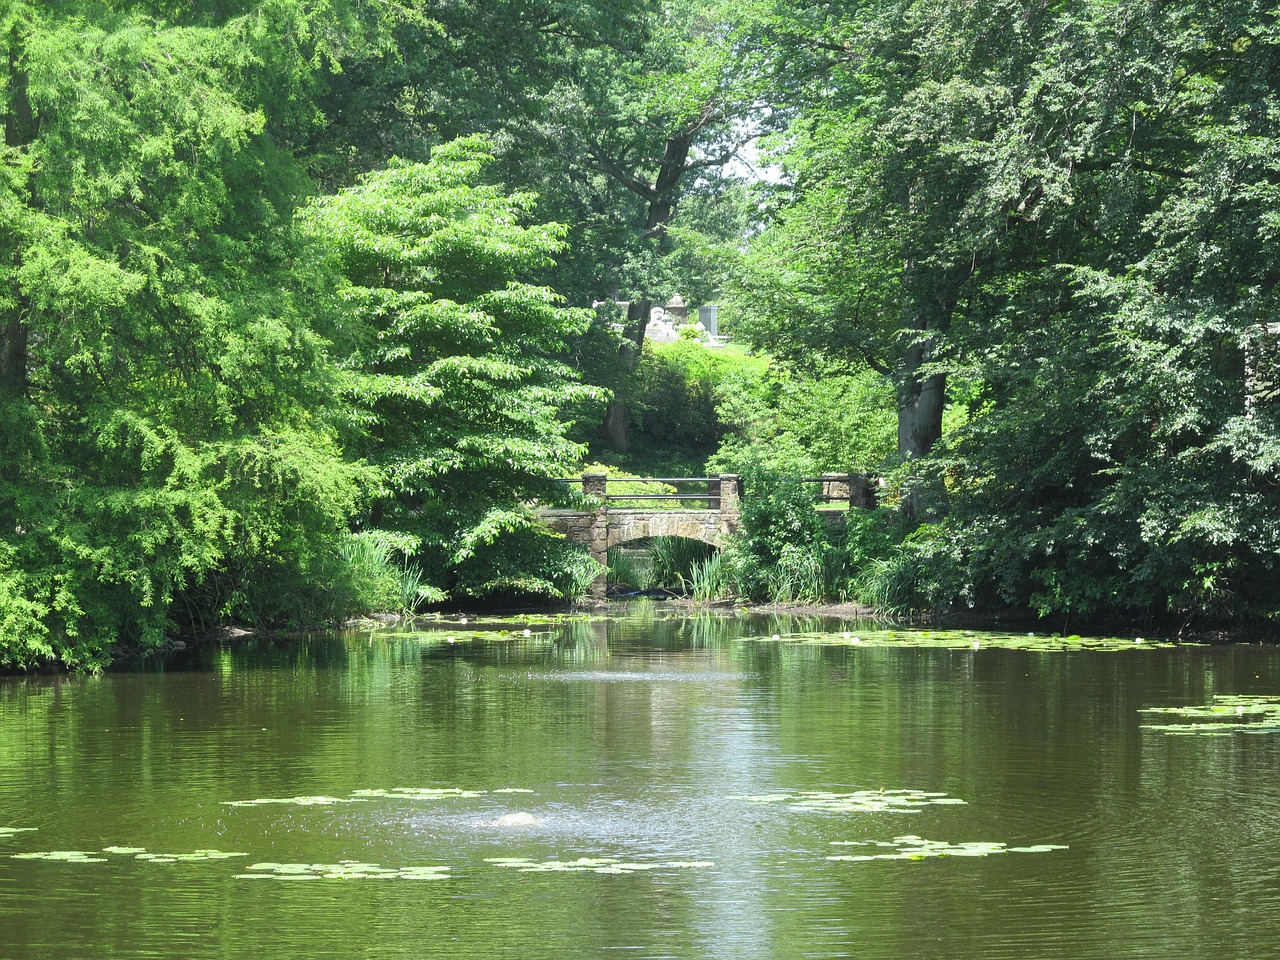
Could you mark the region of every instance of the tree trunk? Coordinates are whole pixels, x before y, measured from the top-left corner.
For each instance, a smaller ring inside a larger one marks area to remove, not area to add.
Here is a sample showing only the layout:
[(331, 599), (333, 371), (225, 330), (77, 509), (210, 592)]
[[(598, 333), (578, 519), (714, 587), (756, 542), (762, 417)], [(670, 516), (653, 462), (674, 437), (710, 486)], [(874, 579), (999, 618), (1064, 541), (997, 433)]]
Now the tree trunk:
[(619, 348), (623, 353), (624, 367), (619, 387), (606, 409), (603, 430), (605, 440), (610, 449), (625, 454), (629, 449), (629, 434), (632, 410), (629, 396), (632, 378), (639, 364), (642, 353), (645, 333), (652, 304), (646, 296), (628, 305), (628, 312), (623, 331), (626, 342)]
[[(692, 134), (679, 133), (667, 138), (656, 178), (650, 184), (633, 175), (619, 173), (612, 164), (603, 168), (626, 187), (647, 201), (646, 221), (640, 239), (655, 241), (659, 255), (669, 253), (671, 244), (666, 228), (675, 214), (681, 179), (687, 173), (692, 141)], [(632, 409), (629, 394), (632, 379), (641, 359), (645, 334), (652, 306), (647, 293), (630, 303), (624, 334), (627, 341), (622, 348), (626, 352), (623, 376), (613, 399), (607, 407), (602, 431), (606, 442), (612, 450), (624, 453), (628, 451)]]
[(941, 436), (946, 384), (945, 374), (919, 375), (920, 368), (928, 359), (930, 350), (927, 345), (920, 344), (908, 349), (902, 367), (903, 378), (898, 398), (898, 452), (905, 459), (916, 459), (926, 454)]
[(649, 202), (643, 237), (658, 238), (660, 252), (666, 253), (670, 245), (666, 229), (675, 212), (680, 181), (688, 169), (688, 159), (692, 143), (690, 135), (681, 133), (668, 138), (665, 144), (663, 156)]
[[(903, 352), (898, 368), (898, 453), (903, 460), (915, 460), (927, 455), (942, 435), (942, 420), (946, 399), (946, 374), (928, 372), (926, 368), (936, 358), (937, 338), (949, 328), (961, 283), (960, 274), (942, 269), (921, 268), (913, 262), (907, 262), (904, 278), (904, 290), (908, 311), (904, 332), (913, 338)], [(927, 492), (917, 481), (909, 481), (903, 497), (903, 510), (910, 519), (921, 519), (928, 499)]]
[(905, 334), (912, 338), (905, 348), (898, 366), (898, 452), (903, 459), (916, 459), (928, 453), (942, 434), (942, 418), (946, 396), (946, 374), (925, 372), (924, 368), (936, 358), (937, 338), (949, 329), (963, 275), (946, 269), (922, 267), (910, 260), (904, 269), (904, 293), (906, 300)]
[(620, 453), (626, 453), (629, 449), (629, 431), (631, 415), (631, 408), (629, 403), (615, 398), (608, 405), (603, 426), (605, 439), (611, 449)]
[(13, 399), (25, 397), (27, 389), (27, 332), (20, 304), (16, 304), (7, 311), (0, 328), (0, 398)]

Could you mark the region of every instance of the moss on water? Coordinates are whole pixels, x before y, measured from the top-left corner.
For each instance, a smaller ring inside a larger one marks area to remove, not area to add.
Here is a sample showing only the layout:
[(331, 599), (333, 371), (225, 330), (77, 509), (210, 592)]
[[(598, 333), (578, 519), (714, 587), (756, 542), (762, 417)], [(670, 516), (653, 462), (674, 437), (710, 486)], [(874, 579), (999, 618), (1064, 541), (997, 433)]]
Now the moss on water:
[(1137, 651), (1170, 648), (1181, 645), (1168, 640), (1143, 638), (1093, 637), (1006, 633), (965, 630), (868, 629), (856, 631), (828, 632), (802, 632), (740, 638), (740, 642), (776, 642), (825, 646), (963, 649), (978, 651), (992, 649), (1056, 652), (1086, 651), (1105, 652)]

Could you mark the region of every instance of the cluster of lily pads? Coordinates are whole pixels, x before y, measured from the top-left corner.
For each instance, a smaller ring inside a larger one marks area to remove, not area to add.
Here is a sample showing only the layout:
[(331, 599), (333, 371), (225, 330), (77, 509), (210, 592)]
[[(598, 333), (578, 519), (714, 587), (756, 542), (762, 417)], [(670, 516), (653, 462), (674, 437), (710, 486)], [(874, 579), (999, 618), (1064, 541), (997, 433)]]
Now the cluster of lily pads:
[[(943, 793), (912, 789), (882, 789), (847, 792), (802, 791), (731, 797), (748, 803), (785, 805), (789, 810), (828, 813), (917, 813), (925, 806), (965, 804), (964, 800)], [(442, 865), (390, 867), (356, 860), (341, 860), (335, 863), (253, 863), (235, 877), (241, 879), (322, 880), (378, 879), (427, 880), (450, 879), (450, 866)], [(827, 856), (832, 861), (913, 860), (949, 856), (974, 857), (1002, 853), (1038, 853), (1067, 848), (1054, 844), (1014, 847), (992, 842), (949, 843), (907, 835), (888, 841), (837, 841), (834, 845), (878, 848), (881, 852)], [(654, 871), (708, 868), (714, 863), (701, 860), (630, 861), (611, 857), (584, 857), (573, 860), (550, 859), (541, 861), (526, 857), (487, 857), (484, 863), (522, 873), (584, 873), (621, 875)], [(355, 790), (348, 797), (304, 796), (223, 802), (238, 807), (277, 804), (312, 806), (366, 802), (379, 798), (410, 800), (471, 799), (493, 794), (526, 794), (534, 792), (523, 788), (501, 788), (490, 791), (455, 788), (398, 787)], [(99, 851), (46, 851), (10, 854), (11, 859), (42, 860), (81, 863), (106, 863), (110, 854), (152, 863), (186, 863), (248, 857), (246, 853), (203, 849), (188, 853), (152, 853), (141, 847), (108, 846)], [(1280, 698), (1267, 700), (1268, 715), (1280, 725)], [(36, 829), (28, 827), (0, 827), (0, 838)], [(1234, 708), (1240, 705), (1231, 700), (1226, 706)]]
[(450, 866), (444, 865), (418, 866), (394, 868), (383, 867), (377, 864), (351, 860), (342, 860), (336, 863), (317, 863), (313, 864), (268, 862), (251, 864), (245, 869), (257, 872), (237, 874), (235, 879), (320, 880), (324, 879), (351, 880), (357, 879), (404, 880), (438, 880), (449, 879)]
[(45, 851), (21, 853), (9, 855), (13, 859), (41, 860), (76, 863), (108, 863), (108, 858), (101, 855), (102, 853), (131, 856), (137, 860), (156, 863), (194, 862), (219, 860), (249, 856), (244, 853), (222, 851), (211, 849), (203, 849), (188, 853), (151, 853), (140, 847), (113, 846), (103, 847), (101, 851)]
[(913, 835), (904, 835), (889, 841), (834, 841), (832, 846), (862, 846), (892, 850), (886, 853), (830, 856), (825, 859), (833, 861), (918, 860), (942, 857), (984, 857), (995, 854), (1010, 853), (1039, 853), (1067, 849), (1066, 845), (1045, 844), (1011, 847), (1003, 843), (982, 841), (957, 843), (929, 840)]
[(845, 793), (810, 791), (731, 797), (757, 804), (783, 803), (795, 811), (816, 810), (831, 812), (881, 812), (912, 813), (927, 805), (963, 805), (966, 801), (942, 793), (905, 789), (888, 790), (867, 790)]
[(239, 807), (270, 805), (321, 806), (368, 802), (372, 799), (385, 798), (417, 800), (461, 799), (472, 799), (491, 794), (527, 794), (535, 791), (521, 788), (501, 788), (490, 791), (455, 788), (417, 788), (397, 787), (388, 789), (377, 788), (356, 790), (344, 797), (318, 795), (277, 798), (260, 798), (249, 800), (221, 801), (225, 805)]
[(714, 866), (710, 861), (680, 861), (628, 862), (613, 858), (581, 858), (571, 861), (551, 860), (538, 862), (529, 858), (486, 858), (484, 862), (510, 868), (522, 873), (539, 872), (587, 872), (599, 874), (627, 874), (654, 870), (704, 868)]
[[(291, 863), (263, 862), (251, 864), (236, 879), (317, 880), (450, 880), (452, 867), (445, 865), (425, 865), (394, 867), (354, 860), (341, 860), (335, 863)], [(484, 861), (497, 866), (514, 868), (521, 872), (589, 872), (601, 874), (625, 874), (659, 870), (684, 869), (714, 866), (710, 861), (625, 861), (614, 858), (583, 858), (573, 861), (552, 860), (539, 862), (528, 858), (489, 858)], [(208, 849), (187, 853), (154, 854), (140, 847), (108, 846), (99, 851), (42, 851), (11, 854), (10, 859), (51, 861), (83, 864), (108, 862), (109, 858), (101, 854), (127, 855), (137, 860), (158, 863), (198, 862), (247, 857), (246, 853), (230, 852)], [(6, 828), (13, 832), (20, 828)]]
[(1173, 707), (1149, 707), (1138, 710), (1143, 715), (1169, 717), (1171, 722), (1142, 724), (1142, 728), (1177, 736), (1229, 736), (1236, 732), (1255, 733), (1269, 733), (1280, 732), (1280, 697), (1270, 696), (1217, 695), (1210, 704)]
[(742, 641), (768, 641), (829, 646), (899, 647), (979, 650), (984, 648), (1035, 651), (1089, 651), (1114, 652), (1126, 650), (1176, 647), (1172, 641), (1139, 637), (1134, 638), (1065, 636), (1057, 635), (1000, 633), (960, 630), (909, 630), (873, 629), (856, 632), (804, 632), (755, 637), (741, 637)]

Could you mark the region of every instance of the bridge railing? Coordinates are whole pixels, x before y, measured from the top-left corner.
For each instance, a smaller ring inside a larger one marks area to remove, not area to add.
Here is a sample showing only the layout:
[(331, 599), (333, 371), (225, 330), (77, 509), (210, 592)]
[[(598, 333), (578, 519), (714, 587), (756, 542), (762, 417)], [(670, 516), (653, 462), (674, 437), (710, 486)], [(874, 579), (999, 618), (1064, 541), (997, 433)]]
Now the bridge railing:
[[(561, 478), (562, 482), (583, 485), (585, 492), (594, 494), (615, 508), (633, 505), (653, 509), (678, 509), (701, 508), (719, 511), (723, 497), (722, 483), (727, 479), (735, 484), (740, 498), (741, 494), (741, 479), (735, 475), (696, 477), (611, 477), (601, 474), (590, 474), (584, 477)], [(647, 488), (619, 490), (622, 485), (630, 487), (637, 485), (661, 485), (675, 489), (658, 492), (641, 492)]]

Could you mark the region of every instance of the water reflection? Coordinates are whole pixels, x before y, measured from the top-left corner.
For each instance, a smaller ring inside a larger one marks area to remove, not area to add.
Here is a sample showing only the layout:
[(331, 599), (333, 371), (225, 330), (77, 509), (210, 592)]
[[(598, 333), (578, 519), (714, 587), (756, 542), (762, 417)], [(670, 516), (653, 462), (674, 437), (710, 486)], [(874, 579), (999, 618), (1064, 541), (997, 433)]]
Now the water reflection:
[[(39, 829), (0, 836), (0, 901), (5, 957), (292, 956), (598, 957), (620, 949), (635, 957), (1184, 957), (1267, 957), (1280, 900), (1269, 844), (1280, 825), (1280, 739), (1268, 735), (1181, 739), (1142, 729), (1144, 707), (1207, 704), (1216, 695), (1280, 694), (1277, 651), (1250, 646), (1112, 652), (754, 641), (876, 628), (807, 619), (676, 616), (653, 604), (626, 618), (433, 623), (409, 632), (368, 631), (200, 651), (188, 670), (0, 682), (0, 825)], [(907, 834), (955, 844), (1067, 845), (1051, 854), (875, 862), (830, 862), (839, 842), (885, 842)], [(754, 803), (753, 795), (927, 790), (965, 801), (908, 812), (822, 809), (790, 802)], [(111, 853), (100, 864), (10, 859), (7, 852), (102, 849), (113, 844), (155, 851), (246, 851), (244, 861), (149, 862)], [(236, 879), (255, 863), (330, 865), (347, 860), (399, 871), (396, 878), (267, 882)], [(542, 863), (590, 858), (636, 864), (713, 863), (610, 874), (521, 871), (490, 862), (496, 858)], [(230, 806), (226, 801), (328, 797), (345, 802)], [(406, 879), (421, 867), (448, 867), (449, 879), (427, 884)]]

